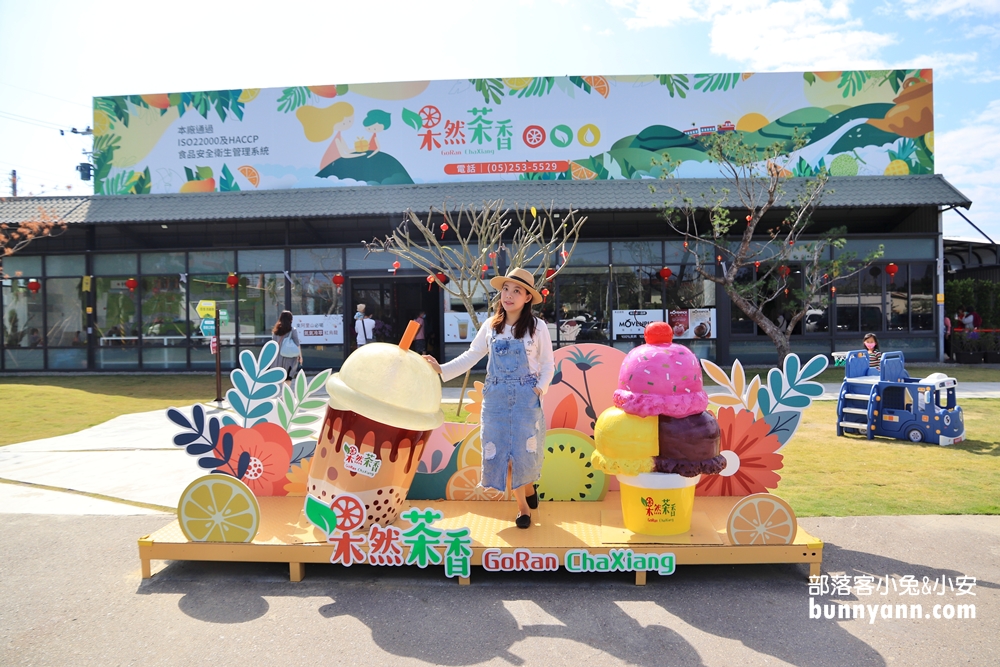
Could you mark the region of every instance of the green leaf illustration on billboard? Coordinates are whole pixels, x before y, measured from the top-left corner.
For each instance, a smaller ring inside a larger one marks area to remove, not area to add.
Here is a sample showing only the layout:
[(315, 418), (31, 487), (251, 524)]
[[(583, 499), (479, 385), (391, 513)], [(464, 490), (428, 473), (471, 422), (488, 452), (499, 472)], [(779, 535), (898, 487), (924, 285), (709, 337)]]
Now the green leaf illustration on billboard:
[(220, 183), (220, 192), (235, 191), (240, 191), (239, 185), (236, 182), (232, 173), (229, 169), (227, 165), (223, 164), (222, 173)]
[(311, 93), (307, 87), (293, 87), (291, 88), (285, 88), (278, 100), (278, 111), (286, 113), (293, 111), (307, 102), (311, 98)]
[(721, 90), (725, 91), (735, 87), (742, 77), (742, 73), (720, 73), (718, 74), (696, 74), (695, 77), (696, 82), (694, 88), (703, 92), (713, 92), (717, 90)]
[(414, 112), (404, 107), (402, 111), (402, 118), (404, 123), (416, 130), (422, 129), (423, 121), (419, 113)]

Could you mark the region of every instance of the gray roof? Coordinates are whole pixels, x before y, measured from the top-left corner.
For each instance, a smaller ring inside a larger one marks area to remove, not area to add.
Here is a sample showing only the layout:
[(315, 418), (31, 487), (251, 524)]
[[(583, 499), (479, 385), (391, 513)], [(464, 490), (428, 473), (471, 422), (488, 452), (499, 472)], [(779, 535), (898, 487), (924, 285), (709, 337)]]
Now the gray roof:
[[(0, 223), (18, 222), (39, 217), (40, 208), (71, 223), (107, 224), (256, 219), (317, 218), (399, 215), (408, 208), (423, 214), (433, 207), (481, 204), (484, 200), (503, 199), (508, 206), (547, 206), (553, 202), (557, 209), (575, 208), (584, 211), (633, 211), (662, 206), (672, 186), (693, 194), (729, 187), (725, 179), (674, 179), (667, 181), (639, 180), (583, 181), (508, 181), (247, 191), (240, 192), (73, 197), (19, 197), (0, 200)], [(832, 178), (820, 208), (910, 207), (917, 206), (971, 206), (971, 201), (939, 175), (913, 176), (865, 176)], [(786, 200), (791, 200), (804, 188), (806, 179), (790, 178), (785, 181)], [(733, 199), (732, 208), (742, 207)], [(650, 192), (650, 185), (656, 186), (656, 192)]]

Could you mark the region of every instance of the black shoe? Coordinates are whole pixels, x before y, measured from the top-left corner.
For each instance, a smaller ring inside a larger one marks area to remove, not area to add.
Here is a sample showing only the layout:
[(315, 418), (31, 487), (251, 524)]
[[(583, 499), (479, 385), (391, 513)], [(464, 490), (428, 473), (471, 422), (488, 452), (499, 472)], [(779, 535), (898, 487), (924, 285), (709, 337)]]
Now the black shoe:
[(539, 500), (538, 499), (537, 488), (532, 495), (526, 497), (526, 502), (530, 509), (537, 509)]
[(521, 529), (528, 529), (531, 525), (531, 514), (523, 514), (518, 516), (515, 521), (517, 527)]

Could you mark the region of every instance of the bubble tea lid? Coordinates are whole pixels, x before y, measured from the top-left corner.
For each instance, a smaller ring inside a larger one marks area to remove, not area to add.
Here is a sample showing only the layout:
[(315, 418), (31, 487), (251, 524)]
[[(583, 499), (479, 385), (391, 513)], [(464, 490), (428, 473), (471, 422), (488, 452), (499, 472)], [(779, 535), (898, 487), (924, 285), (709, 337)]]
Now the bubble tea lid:
[(407, 430), (421, 431), (435, 429), (443, 423), (444, 417), (441, 407), (441, 384), (438, 376), (421, 356), (408, 349), (413, 335), (420, 326), (411, 321), (400, 345), (372, 343), (360, 347), (346, 359), (340, 371), (327, 381), (327, 390), (330, 396), (329, 406), (335, 409), (349, 410), (384, 424)]

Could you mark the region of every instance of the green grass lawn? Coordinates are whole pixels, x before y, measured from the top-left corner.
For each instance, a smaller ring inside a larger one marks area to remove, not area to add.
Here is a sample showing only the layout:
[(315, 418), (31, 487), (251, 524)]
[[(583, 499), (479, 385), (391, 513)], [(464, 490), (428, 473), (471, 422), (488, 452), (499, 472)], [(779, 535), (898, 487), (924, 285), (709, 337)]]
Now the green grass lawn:
[[(817, 402), (805, 412), (802, 425), (790, 444), (781, 451), (784, 457), (783, 479), (776, 493), (790, 502), (799, 516), (899, 515), (912, 514), (1000, 514), (1000, 420), (1000, 399), (970, 399), (963, 401), (967, 441), (947, 447), (880, 438), (870, 441), (861, 436), (836, 437), (834, 401)], [(4, 427), (0, 432), (0, 445), (76, 432), (122, 414), (162, 409), (215, 399), (214, 377), (208, 376), (80, 376), (76, 377), (0, 378), (0, 402), (3, 406)], [(455, 404), (444, 404), (447, 419), (455, 420)], [(230, 388), (226, 377), (223, 390)]]

